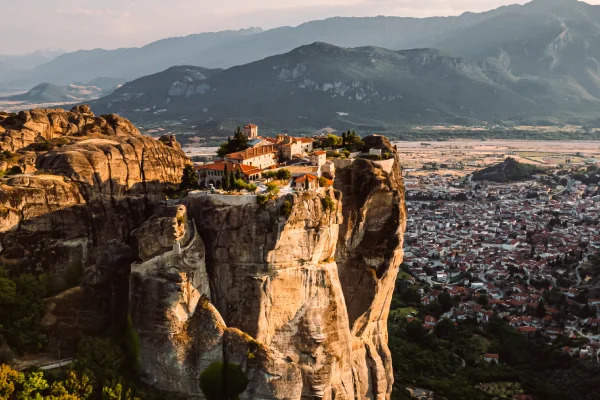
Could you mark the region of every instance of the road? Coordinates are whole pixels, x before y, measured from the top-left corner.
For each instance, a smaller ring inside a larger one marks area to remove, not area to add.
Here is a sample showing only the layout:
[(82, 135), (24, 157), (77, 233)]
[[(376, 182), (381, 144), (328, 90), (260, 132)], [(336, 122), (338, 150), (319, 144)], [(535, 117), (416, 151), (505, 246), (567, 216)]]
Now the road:
[(74, 358), (70, 358), (68, 359), (64, 359), (58, 362), (53, 363), (41, 366), (39, 366), (39, 369), (46, 371), (46, 370), (50, 370), (63, 367), (68, 365), (72, 363), (74, 360)]

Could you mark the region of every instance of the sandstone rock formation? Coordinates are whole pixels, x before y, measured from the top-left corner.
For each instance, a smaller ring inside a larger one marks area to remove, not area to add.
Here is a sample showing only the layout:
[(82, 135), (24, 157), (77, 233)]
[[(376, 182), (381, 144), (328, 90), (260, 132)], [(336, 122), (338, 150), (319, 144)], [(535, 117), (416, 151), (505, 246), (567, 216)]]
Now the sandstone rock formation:
[[(404, 190), (398, 161), (390, 174), (368, 160), (357, 160), (351, 165), (338, 171), (335, 188), (289, 195), (261, 206), (252, 202), (234, 204), (210, 195), (183, 199), (188, 219), (195, 222), (197, 232), (176, 233), (176, 215), (184, 210), (172, 208), (169, 215), (161, 214), (138, 230), (161, 244), (162, 253), (132, 267), (130, 308), (132, 320), (142, 339), (140, 363), (145, 381), (165, 390), (203, 399), (199, 385), (201, 373), (214, 361), (224, 361), (242, 366), (250, 382), (240, 399), (389, 399), (394, 377), (387, 343), (387, 317), (397, 274), (403, 256), (402, 249), (405, 220)], [(204, 261), (182, 261), (189, 257), (198, 260), (202, 252), (198, 248), (175, 255), (167, 243), (188, 242), (182, 237), (194, 237), (203, 243)], [(155, 248), (140, 244), (141, 254), (156, 254)], [(197, 276), (207, 276), (209, 289), (198, 282)], [(291, 206), (291, 214), (282, 205), (287, 201)]]
[[(9, 151), (24, 173), (0, 178), (0, 262), (14, 273), (24, 272), (47, 273), (58, 288), (65, 288), (80, 282), (66, 282), (66, 276), (81, 275), (82, 288), (71, 290), (49, 301), (49, 313), (43, 322), (50, 329), (57, 329), (64, 335), (77, 330), (72, 321), (85, 321), (84, 315), (90, 315), (90, 324), (82, 322), (83, 329), (94, 333), (98, 324), (110, 322), (111, 314), (100, 315), (95, 311), (107, 309), (106, 303), (119, 304), (110, 297), (116, 295), (127, 298), (129, 267), (138, 255), (129, 245), (132, 231), (140, 226), (153, 213), (154, 203), (165, 198), (163, 191), (165, 185), (175, 185), (180, 181), (183, 168), (189, 161), (177, 143), (172, 140), (157, 140), (142, 136), (130, 122), (116, 115), (97, 117), (84, 105), (70, 111), (45, 109), (0, 116), (0, 150)], [(57, 138), (61, 139), (59, 145), (40, 150)], [(125, 300), (120, 307), (128, 307)]]

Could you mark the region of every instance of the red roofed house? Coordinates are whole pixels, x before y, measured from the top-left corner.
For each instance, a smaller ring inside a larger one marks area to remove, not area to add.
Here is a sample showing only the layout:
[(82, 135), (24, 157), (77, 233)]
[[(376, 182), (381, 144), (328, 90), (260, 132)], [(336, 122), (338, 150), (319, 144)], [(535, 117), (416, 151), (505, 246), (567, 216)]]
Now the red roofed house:
[(435, 317), (431, 316), (426, 316), (424, 320), (424, 324), (428, 326), (434, 327), (437, 325), (437, 321)]
[(499, 361), (499, 356), (498, 354), (486, 353), (484, 356), (484, 361), (489, 362), (493, 362), (498, 363)]
[(277, 152), (274, 147), (274, 145), (268, 145), (264, 146), (260, 146), (233, 153), (227, 154), (224, 158), (225, 162), (230, 162), (236, 164), (241, 164), (256, 167), (263, 170), (276, 165), (277, 163)]
[(310, 174), (305, 174), (294, 179), (294, 186), (295, 188), (304, 189), (306, 188), (306, 183), (308, 179), (308, 189), (311, 190), (317, 189), (319, 186), (319, 182), (318, 177), (315, 176)]
[(195, 167), (198, 175), (198, 181), (202, 186), (203, 182), (207, 186), (212, 185), (216, 188), (222, 188), (222, 180), (225, 172), (225, 168), (227, 169), (227, 173), (233, 172), (237, 177), (238, 173), (245, 181), (255, 180), (259, 178), (261, 173), (261, 169), (257, 167), (240, 164), (236, 164), (229, 162), (220, 161), (213, 163)]

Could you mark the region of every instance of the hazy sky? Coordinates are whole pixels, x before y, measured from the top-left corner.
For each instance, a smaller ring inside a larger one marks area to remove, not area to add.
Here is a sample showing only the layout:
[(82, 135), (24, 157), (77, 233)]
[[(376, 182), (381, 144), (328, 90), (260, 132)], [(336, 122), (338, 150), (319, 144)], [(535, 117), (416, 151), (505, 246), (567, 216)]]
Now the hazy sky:
[[(411, 16), (456, 15), (466, 11), (483, 11), (507, 4), (528, 2), (524, 0), (294, 0), (0, 0), (1, 9), (6, 12), (0, 24), (0, 37), (4, 38), (0, 54), (18, 54), (45, 48), (58, 48), (66, 50), (139, 46), (161, 38), (202, 32), (244, 28), (255, 26), (270, 28), (285, 25), (297, 25), (303, 22), (335, 16), (367, 16), (384, 15)], [(587, 2), (600, 4), (600, 0), (593, 0)]]

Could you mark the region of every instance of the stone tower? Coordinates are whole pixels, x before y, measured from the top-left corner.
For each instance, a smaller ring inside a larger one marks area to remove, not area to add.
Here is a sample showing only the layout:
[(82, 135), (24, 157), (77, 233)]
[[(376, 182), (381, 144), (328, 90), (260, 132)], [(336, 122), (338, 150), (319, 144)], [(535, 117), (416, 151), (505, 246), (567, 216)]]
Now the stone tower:
[(249, 124), (244, 127), (244, 134), (249, 138), (247, 139), (252, 139), (258, 137), (258, 126), (253, 124)]

